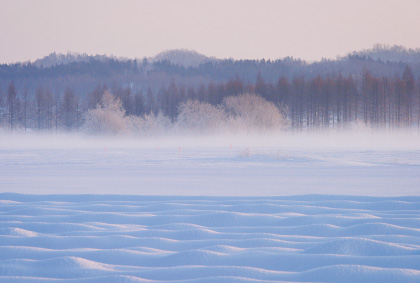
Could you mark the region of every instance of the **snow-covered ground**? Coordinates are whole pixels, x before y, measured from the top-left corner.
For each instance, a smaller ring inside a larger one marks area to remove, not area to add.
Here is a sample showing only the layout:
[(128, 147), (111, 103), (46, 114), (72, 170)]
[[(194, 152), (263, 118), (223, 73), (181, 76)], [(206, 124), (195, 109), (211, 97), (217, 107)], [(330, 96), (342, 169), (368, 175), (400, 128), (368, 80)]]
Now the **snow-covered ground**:
[(130, 140), (42, 137), (0, 137), (0, 282), (232, 282), (420, 282), (420, 141), (418, 133), (398, 137), (394, 135), (326, 136), (301, 136), (251, 138), (174, 138), (163, 140)]
[(270, 282), (276, 281), (310, 282), (420, 282), (420, 197), (397, 197), (387, 198), (311, 195), (288, 197), (201, 197), (94, 195), (38, 195), (0, 194), (0, 282), (146, 282), (150, 281), (197, 282)]

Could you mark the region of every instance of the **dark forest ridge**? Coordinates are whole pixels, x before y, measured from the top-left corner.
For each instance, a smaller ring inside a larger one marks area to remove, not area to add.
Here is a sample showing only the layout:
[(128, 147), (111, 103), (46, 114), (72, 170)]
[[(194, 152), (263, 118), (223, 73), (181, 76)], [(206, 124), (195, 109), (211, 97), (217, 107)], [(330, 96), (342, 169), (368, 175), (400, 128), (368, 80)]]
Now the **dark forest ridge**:
[(18, 89), (26, 86), (32, 89), (47, 83), (50, 87), (62, 92), (68, 86), (68, 81), (76, 81), (80, 83), (69, 85), (79, 93), (91, 91), (98, 84), (122, 83), (144, 91), (149, 88), (156, 93), (162, 85), (168, 85), (172, 79), (176, 80), (182, 80), (184, 84), (197, 86), (204, 83), (215, 82), (225, 82), (230, 79), (239, 78), (245, 83), (253, 83), (259, 73), (267, 82), (276, 83), (280, 76), (290, 79), (299, 75), (305, 78), (313, 78), (317, 76), (327, 77), (336, 74), (349, 75), (359, 79), (364, 70), (369, 70), (373, 75), (391, 77), (402, 73), (406, 65), (409, 65), (415, 78), (420, 77), (420, 49), (408, 49), (401, 46), (392, 46), (376, 45), (371, 49), (354, 52), (334, 60), (324, 60), (310, 63), (291, 57), (275, 60), (247, 60), (219, 59), (205, 56), (195, 51), (181, 49), (162, 52), (152, 58), (132, 59), (101, 55), (92, 55), (73, 53), (61, 54), (53, 53), (32, 63), (30, 62), (0, 65), (0, 87), (14, 81)]
[[(364, 57), (385, 62), (400, 62), (409, 64), (412, 63), (420, 63), (420, 48), (412, 49), (397, 45), (392, 46), (379, 44), (375, 44), (373, 48), (364, 50), (351, 52), (344, 56), (338, 56), (336, 60), (342, 60), (351, 56), (355, 56)], [(164, 61), (166, 60), (176, 65), (181, 65), (187, 67), (191, 66), (196, 67), (201, 64), (209, 62), (219, 61), (224, 59), (212, 57), (209, 57), (194, 50), (182, 49), (175, 49), (163, 51), (152, 57), (136, 59), (131, 60), (143, 61), (145, 58), (150, 62)], [(68, 52), (67, 54), (57, 53), (54, 52), (42, 58), (35, 60), (32, 64), (38, 67), (50, 67), (54, 65), (67, 64), (75, 62), (88, 62), (92, 60), (103, 61), (110, 60), (125, 61), (129, 61), (129, 58), (103, 55), (91, 55), (73, 52)], [(240, 59), (235, 61), (241, 61)], [(316, 61), (311, 63), (316, 63)]]
[(114, 60), (124, 62), (135, 60), (141, 63), (145, 60), (149, 62), (168, 61), (174, 64), (189, 67), (191, 66), (196, 67), (201, 64), (214, 61), (218, 61), (219, 59), (213, 57), (211, 58), (197, 52), (198, 51), (183, 49), (175, 49), (161, 52), (155, 56), (146, 58), (146, 57), (139, 59), (131, 59), (123, 57), (119, 57), (103, 55), (91, 55), (73, 52), (68, 52), (67, 54), (57, 53), (54, 52), (42, 58), (38, 59), (33, 62), (24, 62), (23, 64), (31, 63), (37, 67), (41, 67), (46, 68), (54, 66), (54, 65), (69, 64), (76, 62), (82, 62), (97, 61), (104, 62)]

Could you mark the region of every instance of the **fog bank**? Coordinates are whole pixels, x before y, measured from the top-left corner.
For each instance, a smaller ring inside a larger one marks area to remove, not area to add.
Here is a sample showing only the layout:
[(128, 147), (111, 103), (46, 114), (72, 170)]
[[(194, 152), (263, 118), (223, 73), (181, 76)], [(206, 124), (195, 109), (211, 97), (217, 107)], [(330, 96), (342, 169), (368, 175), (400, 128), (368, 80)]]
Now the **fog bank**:
[(94, 136), (81, 133), (41, 134), (34, 133), (20, 134), (0, 133), (0, 150), (17, 149), (38, 149), (95, 148), (99, 149), (112, 148), (143, 148), (172, 147), (176, 148), (183, 147), (248, 147), (299, 148), (318, 148), (333, 149), (356, 148), (415, 150), (420, 150), (420, 132), (411, 130), (386, 130), (355, 129), (343, 131), (325, 131), (299, 132), (285, 131), (274, 133), (220, 134), (204, 135), (181, 134), (177, 133), (169, 134), (162, 134), (158, 136)]

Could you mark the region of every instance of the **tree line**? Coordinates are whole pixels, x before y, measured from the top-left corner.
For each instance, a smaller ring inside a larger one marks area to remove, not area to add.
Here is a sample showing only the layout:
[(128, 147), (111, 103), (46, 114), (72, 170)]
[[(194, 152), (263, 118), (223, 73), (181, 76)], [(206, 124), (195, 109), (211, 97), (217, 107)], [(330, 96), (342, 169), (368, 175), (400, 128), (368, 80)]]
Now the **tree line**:
[(373, 75), (367, 68), (358, 76), (338, 74), (334, 73), (324, 76), (318, 75), (309, 79), (299, 74), (290, 78), (281, 75), (275, 82), (266, 81), (262, 74), (258, 73), (253, 83), (246, 82), (237, 76), (224, 82), (211, 81), (199, 84), (187, 84), (183, 80), (171, 79), (168, 84), (162, 84), (156, 91), (149, 87), (145, 90), (136, 88), (131, 84), (121, 83), (99, 84), (87, 93), (78, 93), (75, 88), (67, 87), (62, 91), (53, 90), (47, 85), (39, 85), (34, 89), (27, 86), (18, 90), (13, 80), (4, 88), (0, 88), (0, 126), (3, 130), (13, 132), (51, 132), (64, 131), (77, 132), (84, 126), (87, 113), (101, 104), (105, 92), (109, 92), (121, 102), (121, 108), (126, 116), (144, 117), (148, 115), (163, 115), (172, 125), (179, 120), (180, 106), (191, 100), (215, 106), (222, 105), (227, 97), (234, 97), (246, 93), (255, 94), (276, 106), (288, 121), (291, 128), (295, 130), (345, 128), (355, 123), (362, 123), (366, 126), (384, 128), (420, 128), (420, 81), (414, 78), (413, 72), (409, 66), (405, 66), (402, 73), (393, 77)]

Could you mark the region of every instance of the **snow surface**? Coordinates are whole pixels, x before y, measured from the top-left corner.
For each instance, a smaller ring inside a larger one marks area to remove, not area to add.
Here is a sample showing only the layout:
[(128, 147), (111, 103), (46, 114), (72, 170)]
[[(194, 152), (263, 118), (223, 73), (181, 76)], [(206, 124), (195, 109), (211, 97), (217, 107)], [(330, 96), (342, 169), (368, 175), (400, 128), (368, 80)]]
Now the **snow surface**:
[(395, 139), (395, 135), (359, 136), (338, 136), (302, 136), (250, 138), (191, 139), (173, 138), (165, 140), (149, 140), (80, 139), (69, 136), (59, 140), (55, 137), (0, 138), (0, 282), (370, 282), (420, 282), (420, 142), (418, 134)]
[(0, 282), (191, 282), (420, 282), (420, 197), (395, 197), (387, 198), (371, 197), (312, 195), (281, 197), (208, 197), (97, 195), (37, 195), (2, 193), (0, 197)]

